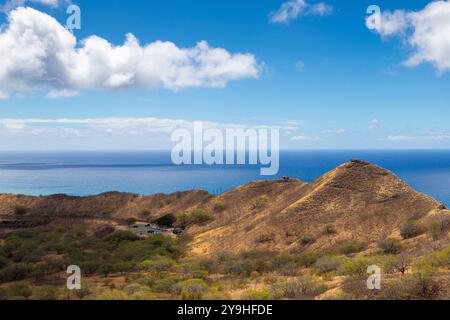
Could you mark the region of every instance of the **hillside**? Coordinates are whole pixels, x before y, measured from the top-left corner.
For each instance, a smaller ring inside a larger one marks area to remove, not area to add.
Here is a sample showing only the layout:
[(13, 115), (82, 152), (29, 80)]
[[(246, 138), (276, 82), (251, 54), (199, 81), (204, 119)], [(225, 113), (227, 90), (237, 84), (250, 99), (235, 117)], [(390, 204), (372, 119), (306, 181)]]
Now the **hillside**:
[[(12, 221), (17, 220), (54, 223), (71, 221), (95, 228), (100, 224), (119, 224), (131, 217), (144, 221), (153, 221), (166, 215), (179, 216), (196, 208), (200, 208), (213, 214), (214, 220), (206, 225), (190, 225), (187, 233), (193, 235), (192, 250), (195, 254), (207, 255), (226, 250), (235, 252), (252, 249), (265, 249), (274, 250), (301, 249), (304, 245), (299, 240), (306, 237), (311, 239), (311, 249), (325, 249), (347, 240), (357, 239), (375, 243), (384, 238), (399, 235), (399, 225), (409, 220), (425, 220), (430, 216), (448, 212), (442, 204), (423, 194), (417, 193), (391, 172), (369, 163), (354, 160), (344, 164), (331, 171), (309, 184), (293, 179), (254, 182), (215, 196), (199, 190), (175, 193), (170, 195), (160, 194), (148, 196), (114, 192), (87, 197), (73, 197), (62, 195), (35, 197), (20, 195), (0, 195), (0, 220)], [(18, 218), (15, 210), (19, 207), (26, 207), (26, 213)], [(334, 230), (323, 231), (327, 225)], [(91, 220), (97, 222), (91, 225), (85, 222)]]
[[(354, 160), (340, 166), (308, 184), (295, 179), (286, 178), (272, 181), (256, 181), (215, 196), (201, 190), (147, 196), (114, 192), (87, 197), (74, 197), (63, 195), (36, 197), (20, 195), (0, 195), (0, 300), (29, 298), (58, 299), (91, 299), (390, 299), (448, 299), (450, 295), (450, 211), (433, 199), (412, 189), (391, 172), (369, 163)], [(88, 289), (69, 294), (64, 290), (67, 265), (79, 265), (88, 284)], [(366, 286), (367, 266), (375, 264), (383, 269), (383, 291), (369, 291)], [(147, 234), (146, 230), (167, 230), (162, 233)]]
[[(428, 217), (442, 212), (447, 213), (442, 204), (427, 196), (413, 190), (392, 173), (377, 166), (359, 161), (351, 161), (340, 166), (309, 184), (290, 183), (278, 184), (279, 187), (263, 193), (268, 196), (269, 202), (262, 208), (252, 208), (251, 204), (258, 195), (254, 192), (257, 185), (251, 184), (226, 193), (219, 197), (224, 198), (231, 194), (231, 199), (236, 198), (236, 192), (242, 198), (246, 198), (246, 203), (240, 206), (238, 210), (231, 208), (221, 215), (213, 224), (193, 230), (196, 236), (192, 247), (195, 253), (208, 254), (224, 249), (234, 251), (253, 249), (269, 249), (274, 250), (301, 249), (302, 245), (299, 240), (304, 236), (312, 239), (311, 249), (324, 249), (332, 247), (341, 242), (357, 239), (375, 243), (386, 237), (398, 235), (400, 225), (410, 219), (424, 220)], [(220, 218), (223, 216), (237, 216), (233, 222)], [(323, 229), (328, 225), (334, 229), (327, 233)]]

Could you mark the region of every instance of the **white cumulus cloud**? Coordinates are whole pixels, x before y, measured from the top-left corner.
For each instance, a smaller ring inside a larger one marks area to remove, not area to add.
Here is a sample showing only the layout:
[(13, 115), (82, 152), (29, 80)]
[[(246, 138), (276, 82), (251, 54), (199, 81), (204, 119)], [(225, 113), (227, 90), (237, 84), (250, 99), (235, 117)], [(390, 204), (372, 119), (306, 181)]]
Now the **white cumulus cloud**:
[(57, 7), (60, 5), (66, 4), (66, 5), (71, 3), (71, 0), (8, 0), (2, 5), (0, 5), (0, 11), (5, 12), (7, 12), (17, 7), (25, 5), (27, 2), (32, 3), (43, 5), (51, 7)]
[(333, 11), (333, 7), (323, 2), (315, 4), (310, 4), (304, 0), (292, 0), (284, 3), (282, 5), (278, 10), (270, 14), (270, 22), (275, 23), (286, 23), (297, 18), (301, 16), (313, 15), (317, 15), (322, 16), (331, 14)]
[(196, 87), (224, 87), (231, 81), (247, 78), (258, 78), (262, 68), (253, 55), (248, 53), (231, 53), (222, 48), (212, 48), (205, 40), (190, 48), (179, 48), (175, 43), (159, 41), (141, 45), (134, 35), (128, 34), (123, 45), (114, 45), (104, 39), (94, 35), (78, 42), (74, 35), (51, 16), (31, 8), (20, 7), (8, 13), (8, 24), (0, 30), (0, 93), (5, 96), (15, 93), (27, 93), (35, 91), (46, 90), (49, 97), (74, 96), (78, 91), (94, 89), (116, 89), (131, 88), (152, 89), (165, 88), (171, 90)]
[[(412, 49), (412, 53), (404, 63), (406, 66), (413, 67), (423, 63), (430, 63), (440, 72), (446, 72), (450, 71), (450, 1), (432, 1), (425, 8), (419, 11), (397, 10), (392, 12), (388, 11), (383, 12), (379, 15), (380, 19), (379, 23), (374, 25), (375, 31), (383, 37), (396, 36), (400, 36), (407, 44)], [(369, 17), (367, 22), (371, 24), (373, 17)]]

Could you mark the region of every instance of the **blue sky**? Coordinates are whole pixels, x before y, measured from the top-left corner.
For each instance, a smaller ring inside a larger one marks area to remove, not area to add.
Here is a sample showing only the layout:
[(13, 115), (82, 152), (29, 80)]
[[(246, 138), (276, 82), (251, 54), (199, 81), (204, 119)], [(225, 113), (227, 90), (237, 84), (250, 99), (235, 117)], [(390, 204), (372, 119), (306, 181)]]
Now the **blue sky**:
[[(97, 88), (82, 88), (73, 96), (52, 98), (35, 82), (32, 89), (20, 90), (8, 88), (8, 95), (0, 100), (0, 136), (0, 149), (144, 149), (168, 148), (167, 129), (139, 132), (140, 128), (112, 132), (121, 118), (167, 119), (189, 121), (201, 120), (225, 126), (231, 124), (256, 126), (263, 125), (281, 126), (283, 148), (307, 149), (424, 148), (450, 148), (450, 129), (448, 123), (450, 116), (450, 73), (429, 61), (406, 67), (404, 63), (416, 49), (408, 41), (408, 35), (388, 35), (368, 29), (365, 22), (367, 7), (375, 1), (356, 0), (339, 1), (325, 0), (326, 5), (333, 9), (325, 14), (302, 14), (285, 23), (274, 23), (270, 18), (287, 0), (171, 1), (118, 0), (102, 1), (82, 0), (72, 2), (81, 7), (82, 29), (73, 31), (78, 41), (96, 35), (116, 46), (123, 45), (127, 33), (131, 33), (144, 45), (158, 41), (170, 41), (180, 48), (191, 48), (201, 41), (205, 41), (213, 48), (222, 48), (231, 54), (242, 53), (251, 55), (260, 69), (257, 76), (250, 76), (228, 81), (221, 87), (195, 86), (176, 88), (157, 87), (151, 89), (139, 87), (113, 89)], [(114, 118), (115, 127), (106, 133), (104, 124), (99, 131), (82, 123), (52, 122), (47, 123), (28, 121), (30, 119), (103, 119)], [(431, 1), (392, 1), (376, 1), (382, 11), (400, 9), (404, 12), (421, 12)], [(65, 3), (55, 6), (46, 6), (30, 1), (23, 3), (55, 18), (63, 25), (67, 19)], [(8, 27), (7, 12), (0, 13), (3, 30)], [(306, 1), (311, 6), (321, 1)], [(23, 124), (19, 119), (29, 119)], [(146, 126), (154, 125), (149, 120)]]

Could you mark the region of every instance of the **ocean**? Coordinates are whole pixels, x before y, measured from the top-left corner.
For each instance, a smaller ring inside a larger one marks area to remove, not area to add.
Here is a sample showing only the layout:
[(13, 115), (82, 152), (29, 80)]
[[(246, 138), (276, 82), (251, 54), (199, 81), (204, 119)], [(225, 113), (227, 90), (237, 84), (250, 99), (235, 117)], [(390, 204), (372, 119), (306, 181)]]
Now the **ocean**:
[(260, 175), (260, 167), (248, 165), (232, 166), (176, 166), (171, 163), (169, 151), (130, 152), (0, 152), (0, 193), (8, 193), (34, 195), (65, 194), (80, 196), (97, 194), (110, 191), (128, 192), (141, 194), (168, 193), (193, 189), (202, 189), (217, 194), (232, 188), (255, 180), (274, 179), (284, 176), (294, 177), (306, 182), (310, 182), (339, 165), (352, 159), (360, 159), (369, 161), (392, 171), (416, 190), (425, 193), (450, 206), (450, 150), (446, 151), (285, 151), (280, 153), (280, 170), (278, 176), (266, 177)]

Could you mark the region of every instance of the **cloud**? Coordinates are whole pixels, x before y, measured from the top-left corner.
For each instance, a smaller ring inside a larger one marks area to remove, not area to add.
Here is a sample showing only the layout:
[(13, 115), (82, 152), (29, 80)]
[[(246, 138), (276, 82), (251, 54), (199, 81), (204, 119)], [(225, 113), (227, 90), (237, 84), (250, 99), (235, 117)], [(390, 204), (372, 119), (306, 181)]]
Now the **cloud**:
[(303, 72), (305, 65), (305, 63), (301, 60), (300, 60), (295, 63), (295, 67), (299, 72)]
[(374, 130), (378, 129), (380, 127), (380, 123), (379, 120), (375, 119), (374, 119), (370, 121), (369, 126), (369, 130), (373, 131)]
[[(22, 118), (0, 119), (0, 127), (15, 130), (21, 130), (37, 128), (66, 128), (77, 128), (85, 131), (89, 129), (102, 130), (109, 132), (115, 131), (117, 132), (135, 130), (143, 134), (150, 132), (170, 132), (178, 128), (189, 128), (193, 127), (194, 121), (178, 119), (166, 119), (150, 117), (141, 118), (131, 117), (109, 117), (105, 118)], [(263, 129), (268, 129), (293, 130), (292, 124), (287, 123), (283, 124), (246, 125), (240, 124), (212, 122), (213, 121), (202, 121), (203, 128), (232, 129), (244, 129), (248, 128)]]
[(306, 16), (317, 15), (321, 16), (330, 15), (333, 11), (333, 7), (323, 2), (315, 4), (310, 4), (303, 0), (292, 0), (282, 4), (282, 5), (277, 11), (270, 13), (270, 23), (286, 23), (297, 18), (301, 16)]
[(298, 136), (293, 136), (289, 139), (292, 141), (321, 141), (324, 139), (322, 138), (313, 136), (297, 135)]
[(409, 142), (415, 141), (426, 142), (430, 143), (431, 142), (438, 142), (450, 140), (450, 132), (445, 129), (423, 129), (418, 131), (410, 133), (404, 134), (400, 134), (392, 135), (388, 136), (386, 140), (393, 142), (406, 142), (411, 141)]
[(128, 34), (123, 45), (113, 45), (106, 40), (94, 35), (78, 43), (74, 35), (52, 17), (35, 9), (20, 7), (8, 13), (8, 23), (0, 32), (0, 90), (4, 95), (29, 93), (43, 90), (49, 92), (48, 97), (70, 96), (82, 90), (138, 88), (151, 90), (162, 88), (173, 90), (202, 87), (209, 88), (223, 88), (231, 81), (249, 78), (259, 78), (262, 68), (253, 54), (246, 53), (231, 53), (222, 48), (212, 48), (205, 40), (190, 48), (180, 48), (171, 42), (156, 41), (142, 46), (133, 34)]
[(51, 7), (57, 7), (64, 4), (67, 5), (71, 3), (71, 0), (7, 0), (4, 5), (0, 5), (0, 11), (3, 12), (7, 12), (21, 6), (24, 6), (27, 2), (32, 3), (38, 4)]
[(395, 142), (402, 141), (412, 141), (416, 140), (416, 137), (403, 135), (396, 135), (394, 136), (388, 136), (387, 140)]
[[(404, 63), (405, 66), (412, 67), (417, 66), (423, 63), (431, 63), (438, 72), (446, 72), (450, 71), (450, 1), (433, 1), (420, 11), (397, 10), (393, 12), (389, 11), (385, 11), (379, 15), (380, 23), (373, 25), (377, 33), (384, 37), (398, 36), (412, 49), (412, 53)], [(366, 23), (371, 23), (370, 16)]]

